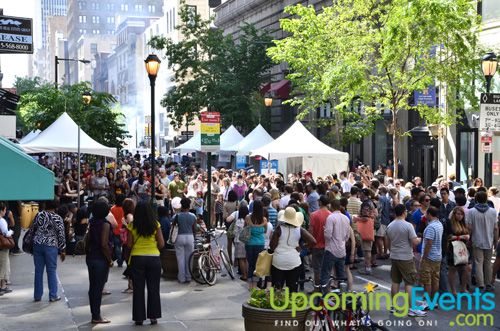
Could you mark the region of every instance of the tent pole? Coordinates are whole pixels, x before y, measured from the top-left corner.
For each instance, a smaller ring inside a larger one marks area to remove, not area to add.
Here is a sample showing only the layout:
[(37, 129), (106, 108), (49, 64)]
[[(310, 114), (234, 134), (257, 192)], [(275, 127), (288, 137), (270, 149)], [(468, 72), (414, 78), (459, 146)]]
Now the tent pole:
[(271, 174), (271, 166), (270, 153), (268, 153), (268, 176), (272, 175)]

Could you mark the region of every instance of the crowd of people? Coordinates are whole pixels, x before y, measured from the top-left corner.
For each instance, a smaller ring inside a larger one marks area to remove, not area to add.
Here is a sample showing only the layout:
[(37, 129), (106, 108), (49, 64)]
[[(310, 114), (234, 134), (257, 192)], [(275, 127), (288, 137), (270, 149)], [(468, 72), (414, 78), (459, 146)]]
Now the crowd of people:
[[(43, 294), (43, 269), (47, 269), (50, 301), (58, 301), (56, 277), (57, 255), (64, 261), (65, 254), (85, 253), (89, 276), (89, 298), (93, 323), (109, 323), (100, 314), (101, 295), (109, 293), (105, 290), (110, 265), (125, 266), (124, 275), (130, 279), (124, 293), (133, 293), (133, 319), (138, 325), (148, 318), (154, 325), (161, 316), (159, 284), (162, 273), (161, 255), (168, 249), (175, 249), (178, 266), (178, 283), (189, 283), (191, 279), (188, 262), (194, 247), (195, 237), (211, 227), (226, 231), (229, 255), (242, 281), (248, 282), (248, 288), (272, 286), (279, 288), (286, 286), (292, 291), (303, 290), (306, 273), (312, 270), (315, 284), (326, 291), (345, 279), (349, 291), (353, 285), (353, 271), (370, 276), (380, 260), (391, 260), (392, 295), (398, 293), (402, 282), (406, 291), (410, 295), (412, 286), (421, 285), (431, 298), (437, 293), (456, 293), (471, 291), (492, 291), (500, 266), (499, 221), (500, 204), (499, 191), (496, 187), (485, 188), (481, 179), (476, 179), (471, 187), (465, 188), (455, 181), (455, 176), (441, 177), (425, 188), (419, 176), (408, 182), (390, 177), (390, 172), (379, 169), (374, 174), (367, 167), (361, 166), (329, 176), (315, 178), (310, 171), (286, 175), (279, 174), (259, 175), (253, 170), (227, 170), (223, 168), (212, 172), (210, 209), (208, 205), (207, 172), (192, 164), (158, 161), (155, 178), (151, 178), (151, 166), (147, 160), (129, 156), (108, 168), (91, 170), (89, 163), (82, 164), (81, 191), (77, 190), (77, 171), (71, 168), (63, 174), (55, 191), (59, 202), (47, 202), (34, 220), (35, 301), (40, 301)], [(258, 278), (254, 274), (258, 256), (264, 249), (273, 254), (271, 277)], [(8, 255), (0, 249), (0, 295), (10, 291), (7, 285), (9, 278)], [(0, 231), (7, 236), (13, 235), (6, 220), (6, 205), (0, 203)], [(419, 302), (422, 309), (410, 310), (409, 316), (425, 317), (429, 303)], [(175, 224), (179, 230), (174, 242), (169, 241), (170, 229)], [(158, 208), (156, 214), (149, 204), (152, 189)], [(147, 311), (144, 289), (148, 286)], [(496, 249), (496, 260), (492, 264), (492, 255)], [(337, 281), (329, 282), (332, 272)], [(81, 208), (76, 207), (77, 198), (81, 203)]]

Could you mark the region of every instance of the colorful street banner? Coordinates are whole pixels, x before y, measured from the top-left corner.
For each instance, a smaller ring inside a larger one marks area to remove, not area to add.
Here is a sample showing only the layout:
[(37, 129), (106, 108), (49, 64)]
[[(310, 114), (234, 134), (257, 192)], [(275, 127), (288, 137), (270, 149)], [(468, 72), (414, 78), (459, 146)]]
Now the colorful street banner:
[(201, 150), (207, 152), (212, 152), (220, 150), (220, 113), (216, 112), (201, 112)]

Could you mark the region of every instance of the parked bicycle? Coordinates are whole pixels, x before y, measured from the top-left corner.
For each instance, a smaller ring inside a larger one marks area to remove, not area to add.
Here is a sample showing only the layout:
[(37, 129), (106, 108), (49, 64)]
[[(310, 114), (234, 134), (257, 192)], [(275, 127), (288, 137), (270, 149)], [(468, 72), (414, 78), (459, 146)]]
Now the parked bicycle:
[[(337, 278), (331, 277), (328, 285), (314, 285), (315, 291), (323, 293), (322, 297), (316, 299), (315, 306), (321, 308), (318, 310), (311, 309), (308, 313), (306, 319), (306, 330), (313, 331), (376, 331), (374, 330), (388, 331), (388, 329), (372, 320), (369, 314), (369, 310), (363, 310), (362, 303), (360, 296), (356, 297), (356, 305), (353, 305), (351, 297), (346, 298), (346, 310), (342, 310), (340, 303), (338, 309), (332, 311), (326, 307), (324, 298), (328, 293), (327, 291), (333, 281), (338, 281), (338, 288), (331, 290), (330, 293), (336, 293), (342, 302), (344, 294), (351, 293), (356, 293), (355, 291), (347, 292), (347, 279), (341, 278)], [(330, 298), (327, 305), (331, 307), (336, 305)], [(315, 282), (310, 278), (299, 282)], [(377, 289), (378, 285), (374, 284), (374, 289)], [(363, 293), (367, 293), (365, 290)]]
[[(195, 249), (191, 255), (189, 261), (189, 267), (192, 278), (197, 282), (201, 284), (207, 284), (211, 286), (215, 284), (217, 280), (217, 273), (223, 271), (223, 266), (233, 281), (235, 278), (233, 266), (226, 251), (223, 246), (220, 245), (218, 241), (225, 232), (221, 232), (218, 236), (214, 230), (206, 232), (203, 239), (195, 241)], [(212, 241), (215, 242), (215, 247), (212, 246)]]

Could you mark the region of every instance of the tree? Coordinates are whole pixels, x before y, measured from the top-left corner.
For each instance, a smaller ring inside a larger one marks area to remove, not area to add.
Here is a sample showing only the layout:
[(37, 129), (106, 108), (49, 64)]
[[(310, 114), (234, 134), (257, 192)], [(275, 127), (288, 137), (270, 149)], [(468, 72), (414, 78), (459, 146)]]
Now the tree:
[[(291, 67), (290, 78), (296, 91), (293, 103), (299, 106), (303, 116), (328, 101), (335, 105), (335, 123), (338, 127), (346, 117), (353, 116), (351, 105), (358, 99), (363, 103), (364, 116), (355, 116), (355, 122), (361, 120), (364, 124), (354, 123), (354, 127), (368, 128), (372, 119), (377, 119), (382, 109), (389, 109), (392, 115), (393, 153), (394, 164), (398, 164), (398, 141), (409, 132), (403, 132), (398, 122), (401, 111), (418, 111), (428, 124), (451, 125), (460, 118), (456, 110), (463, 108), (465, 102), (469, 102), (475, 110), (478, 102), (475, 95), (474, 80), (479, 76), (477, 34), (479, 21), (472, 1), (466, 0), (447, 1), (443, 0), (337, 0), (329, 7), (323, 7), (322, 12), (317, 13), (313, 6), (306, 7), (298, 5), (288, 7), (284, 10), (293, 17), (281, 20), (281, 26), (290, 36), (278, 41), (267, 51), (274, 61), (286, 61)], [(434, 85), (447, 88), (445, 108), (440, 110), (423, 105), (415, 105), (410, 102), (413, 91), (422, 91)], [(349, 136), (351, 127), (336, 131)], [(398, 175), (396, 166), (394, 176)]]
[(221, 115), (222, 125), (226, 126), (233, 124), (245, 131), (250, 131), (259, 122), (260, 113), (256, 114), (252, 109), (260, 109), (253, 106), (255, 94), (266, 80), (262, 74), (270, 68), (271, 62), (266, 53), (266, 48), (272, 40), (265, 31), (259, 31), (252, 25), (247, 24), (241, 27), (241, 33), (235, 42), (231, 36), (223, 36), (223, 30), (211, 26), (211, 20), (204, 20), (188, 6), (182, 5), (179, 13), (181, 24), (177, 27), (184, 38), (179, 42), (159, 36), (154, 36), (148, 43), (155, 49), (164, 49), (169, 68), (173, 69), (175, 74), (172, 80), (176, 84), (165, 95), (161, 103), (166, 109), (175, 128), (180, 128), (186, 119), (190, 122), (199, 115), (202, 110), (208, 109), (219, 111)]
[(67, 112), (70, 116), (87, 134), (100, 143), (110, 147), (122, 148), (124, 139), (128, 137), (123, 120), (124, 116), (115, 105), (117, 101), (113, 96), (107, 93), (92, 91), (92, 98), (90, 104), (86, 105), (83, 101), (82, 94), (91, 90), (89, 83), (81, 83), (73, 85), (63, 85), (57, 90), (52, 83), (44, 82), (38, 79), (17, 78), (15, 85), (18, 93), (21, 97), (18, 106), (18, 111), (25, 130), (30, 131), (36, 129), (44, 130), (58, 118), (62, 113)]

